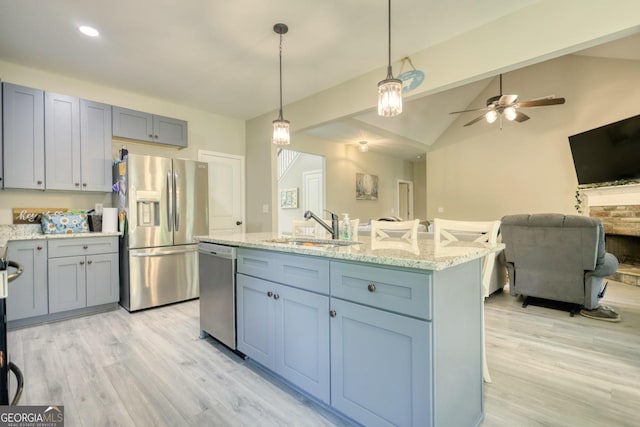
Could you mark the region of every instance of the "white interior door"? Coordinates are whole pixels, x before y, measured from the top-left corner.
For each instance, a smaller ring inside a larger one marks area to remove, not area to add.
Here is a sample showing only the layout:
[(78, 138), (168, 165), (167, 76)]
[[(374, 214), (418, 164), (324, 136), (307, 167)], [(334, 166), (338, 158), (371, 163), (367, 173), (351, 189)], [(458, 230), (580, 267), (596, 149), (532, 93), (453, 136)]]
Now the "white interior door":
[(199, 150), (199, 160), (209, 163), (209, 233), (224, 232), (244, 232), (245, 228), (244, 222), (245, 211), (244, 158), (245, 157)]
[(303, 173), (303, 211), (310, 210), (320, 217), (324, 217), (324, 179), (322, 170), (311, 170)]
[(409, 181), (398, 180), (397, 195), (397, 216), (401, 217), (404, 220), (409, 220), (413, 219), (413, 182)]

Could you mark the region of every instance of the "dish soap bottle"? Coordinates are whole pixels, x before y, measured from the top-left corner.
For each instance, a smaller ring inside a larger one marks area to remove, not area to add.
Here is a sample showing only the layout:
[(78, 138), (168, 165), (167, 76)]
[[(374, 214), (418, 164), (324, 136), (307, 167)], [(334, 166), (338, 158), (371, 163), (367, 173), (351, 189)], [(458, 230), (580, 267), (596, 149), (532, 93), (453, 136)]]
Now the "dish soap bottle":
[(343, 213), (344, 219), (343, 217), (343, 222), (341, 226), (342, 234), (342, 239), (347, 241), (351, 240), (352, 236), (351, 224), (349, 218), (348, 213)]

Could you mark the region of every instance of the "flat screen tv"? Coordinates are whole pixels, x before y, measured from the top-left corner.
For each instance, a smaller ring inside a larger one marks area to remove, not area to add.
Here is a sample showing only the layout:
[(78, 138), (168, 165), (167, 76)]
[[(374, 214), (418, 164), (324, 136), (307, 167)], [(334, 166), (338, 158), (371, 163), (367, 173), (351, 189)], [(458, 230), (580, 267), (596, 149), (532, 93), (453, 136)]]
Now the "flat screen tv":
[(609, 124), (568, 137), (579, 184), (589, 184), (640, 179), (640, 114), (614, 123)]

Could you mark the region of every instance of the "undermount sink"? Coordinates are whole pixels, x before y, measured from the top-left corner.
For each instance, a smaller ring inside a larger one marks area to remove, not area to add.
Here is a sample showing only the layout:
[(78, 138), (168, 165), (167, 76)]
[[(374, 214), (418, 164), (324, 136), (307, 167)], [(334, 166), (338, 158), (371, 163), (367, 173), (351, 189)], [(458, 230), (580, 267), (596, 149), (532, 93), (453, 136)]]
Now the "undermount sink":
[(322, 240), (318, 239), (296, 238), (279, 238), (274, 239), (269, 239), (264, 242), (271, 243), (277, 243), (294, 245), (298, 246), (321, 247), (329, 248), (332, 247), (338, 247), (349, 246), (357, 244), (360, 244), (360, 242), (353, 241), (337, 240)]

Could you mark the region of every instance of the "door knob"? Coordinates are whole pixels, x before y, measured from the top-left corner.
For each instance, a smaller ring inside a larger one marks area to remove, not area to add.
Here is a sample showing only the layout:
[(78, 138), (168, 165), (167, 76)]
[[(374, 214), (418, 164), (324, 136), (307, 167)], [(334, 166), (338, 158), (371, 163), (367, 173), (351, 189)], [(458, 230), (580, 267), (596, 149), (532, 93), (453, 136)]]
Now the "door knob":
[(335, 310), (330, 310), (330, 317), (336, 317), (337, 313)]
[(273, 292), (269, 291), (268, 290), (267, 295), (268, 297), (272, 297), (273, 296)]
[(368, 291), (373, 293), (374, 292), (376, 291), (376, 288), (375, 284), (372, 283), (368, 285)]
[(88, 260), (87, 262), (88, 264), (92, 264), (92, 260)]
[(243, 224), (244, 223), (240, 220), (238, 221), (236, 221), (236, 225), (238, 226)]
[(84, 261), (80, 261), (79, 263), (80, 265), (84, 265)]
[(275, 293), (273, 297), (276, 301), (277, 300), (280, 298), (279, 294)]

